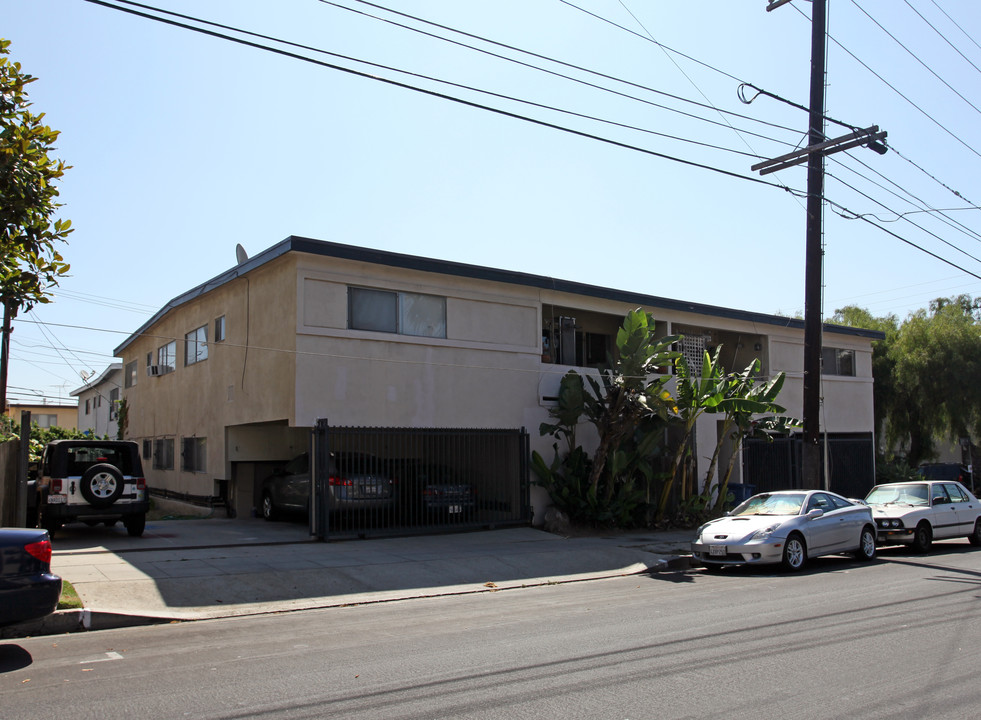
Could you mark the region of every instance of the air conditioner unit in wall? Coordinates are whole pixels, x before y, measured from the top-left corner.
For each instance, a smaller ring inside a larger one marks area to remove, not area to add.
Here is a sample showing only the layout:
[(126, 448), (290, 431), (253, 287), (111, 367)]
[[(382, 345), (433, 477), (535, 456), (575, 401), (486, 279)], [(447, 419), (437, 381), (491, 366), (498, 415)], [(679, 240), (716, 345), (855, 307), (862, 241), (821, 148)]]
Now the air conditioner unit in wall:
[(148, 365), (147, 368), (147, 376), (158, 376), (161, 374), (161, 370), (160, 366), (156, 365)]

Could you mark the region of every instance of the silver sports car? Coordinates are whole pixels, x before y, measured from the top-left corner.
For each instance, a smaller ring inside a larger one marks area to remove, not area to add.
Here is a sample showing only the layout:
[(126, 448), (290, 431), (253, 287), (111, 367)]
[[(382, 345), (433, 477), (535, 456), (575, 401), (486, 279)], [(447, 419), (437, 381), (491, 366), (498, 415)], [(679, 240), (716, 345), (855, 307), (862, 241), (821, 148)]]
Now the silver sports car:
[(808, 559), (822, 555), (851, 552), (860, 560), (872, 560), (876, 553), (876, 527), (869, 507), (827, 491), (797, 490), (764, 493), (753, 496), (722, 517), (701, 525), (691, 546), (693, 555), (710, 571), (726, 566), (777, 563), (792, 571), (801, 569)]

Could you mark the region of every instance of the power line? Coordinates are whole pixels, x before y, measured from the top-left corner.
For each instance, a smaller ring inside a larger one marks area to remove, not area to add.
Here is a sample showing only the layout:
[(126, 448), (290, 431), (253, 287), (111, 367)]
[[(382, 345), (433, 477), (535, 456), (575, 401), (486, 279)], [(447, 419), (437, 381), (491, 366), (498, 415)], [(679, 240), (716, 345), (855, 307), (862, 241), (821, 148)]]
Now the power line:
[[(523, 115), (416, 86), (305, 56), (203, 28), (112, 4), (103, 0), (83, 0), (86, 2), (194, 32), (324, 67), (456, 103), (461, 105), (494, 113), (503, 116), (626, 149), (753, 183), (799, 193), (794, 190), (750, 176), (659, 152)], [(178, 14), (125, 0), (117, 1), (173, 15)], [(188, 16), (180, 16), (203, 24), (207, 22)]]
[(981, 69), (968, 58), (939, 30), (907, 0), (904, 0), (909, 8), (916, 14), (943, 40), (969, 64), (977, 71), (981, 74)]
[(981, 110), (959, 92), (938, 74), (928, 65), (874, 18), (863, 8), (858, 4), (857, 0), (852, 0), (853, 5), (857, 8), (877, 26), (884, 32), (921, 65), (949, 89), (977, 112), (981, 115)]
[(560, 2), (581, 12), (591, 16), (603, 22), (618, 28), (643, 40), (654, 43), (667, 52), (673, 53), (733, 80), (741, 83), (745, 81), (731, 74), (693, 57), (669, 47), (649, 37), (643, 35), (572, 3), (567, 0), (559, 0)]
[(938, 9), (943, 14), (973, 43), (981, 50), (981, 45), (956, 22), (935, 0), (931, 0)]
[[(405, 18), (539, 59), (605, 79), (703, 108), (712, 110), (788, 132), (798, 133), (795, 129), (731, 111), (721, 110), (712, 106), (637, 83), (603, 73), (471, 33), (459, 30), (412, 15), (363, 0), (355, 1)], [(317, 0), (322, 3), (439, 40), (475, 51), (486, 55), (612, 94), (722, 127), (732, 126), (618, 91), (577, 78), (476, 47), (343, 5), (331, 0)], [(777, 142), (774, 138), (744, 130), (742, 132)], [(131, 0), (116, 0), (120, 2), (131, 2)]]
[(908, 196), (904, 197), (848, 166), (835, 157), (830, 158), (835, 163), (904, 202), (909, 202), (920, 209), (904, 213), (892, 213), (899, 217), (920, 212), (934, 214), (945, 224), (952, 229), (968, 236), (975, 240), (981, 240), (981, 234), (947, 215), (946, 212), (958, 210), (973, 210), (978, 209), (973, 207), (942, 209), (933, 208), (926, 202), (892, 180), (851, 153), (846, 151), (846, 155)]
[[(980, 158), (981, 154), (975, 149), (933, 117), (870, 67), (830, 34), (827, 34), (828, 39), (835, 43), (837, 46), (862, 66), (914, 108), (951, 137)], [(799, 12), (806, 17), (796, 6), (792, 6)]]

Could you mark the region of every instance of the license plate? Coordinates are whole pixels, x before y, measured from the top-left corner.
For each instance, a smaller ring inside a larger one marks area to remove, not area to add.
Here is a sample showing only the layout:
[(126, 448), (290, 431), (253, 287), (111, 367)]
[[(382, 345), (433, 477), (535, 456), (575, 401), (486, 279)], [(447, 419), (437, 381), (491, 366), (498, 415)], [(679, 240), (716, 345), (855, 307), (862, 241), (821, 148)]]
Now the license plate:
[(361, 489), (362, 495), (367, 496), (377, 496), (380, 494), (380, 490), (379, 486), (375, 485), (362, 485)]
[(451, 514), (457, 514), (462, 513), (462, 506), (458, 505), (450, 505), (448, 511)]
[(723, 545), (709, 545), (709, 556), (723, 556), (727, 555), (727, 547)]
[(64, 495), (49, 495), (47, 498), (47, 502), (50, 504), (65, 504), (67, 501), (67, 497)]

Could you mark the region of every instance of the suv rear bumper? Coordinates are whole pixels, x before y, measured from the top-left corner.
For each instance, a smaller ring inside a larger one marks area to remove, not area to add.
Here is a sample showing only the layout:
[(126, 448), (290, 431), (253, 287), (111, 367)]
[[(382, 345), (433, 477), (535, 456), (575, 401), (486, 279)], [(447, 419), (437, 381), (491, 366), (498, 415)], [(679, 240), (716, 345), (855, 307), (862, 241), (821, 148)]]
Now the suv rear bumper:
[(67, 504), (43, 504), (43, 516), (65, 521), (73, 518), (106, 519), (118, 518), (130, 515), (139, 515), (147, 513), (151, 505), (149, 501), (142, 502), (130, 502), (103, 507), (94, 507), (89, 505)]

